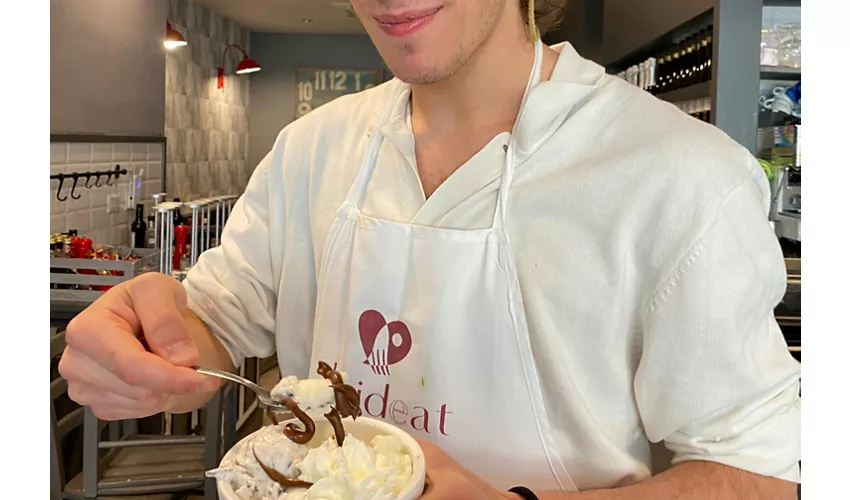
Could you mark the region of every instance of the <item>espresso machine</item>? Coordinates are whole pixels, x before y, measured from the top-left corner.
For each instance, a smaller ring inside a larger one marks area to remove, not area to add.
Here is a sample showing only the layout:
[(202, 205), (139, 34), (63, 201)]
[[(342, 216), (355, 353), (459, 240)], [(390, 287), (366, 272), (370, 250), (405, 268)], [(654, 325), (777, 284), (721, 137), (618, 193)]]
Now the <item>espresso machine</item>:
[[(772, 131), (775, 138), (773, 142), (782, 144), (771, 148), (772, 156), (785, 159), (784, 165), (777, 170), (771, 184), (771, 205), (770, 218), (774, 225), (777, 236), (782, 240), (797, 244), (801, 243), (801, 151), (800, 147), (801, 125), (796, 125), (789, 127), (775, 127)], [(766, 130), (771, 133), (771, 128)]]

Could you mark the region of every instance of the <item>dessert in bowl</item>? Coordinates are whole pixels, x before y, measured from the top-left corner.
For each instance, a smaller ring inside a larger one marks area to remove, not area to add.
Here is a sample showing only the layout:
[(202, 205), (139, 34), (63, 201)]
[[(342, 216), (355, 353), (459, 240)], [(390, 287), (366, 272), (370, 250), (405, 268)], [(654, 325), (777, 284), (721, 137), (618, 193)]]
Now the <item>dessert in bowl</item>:
[(264, 427), (236, 444), (223, 458), (218, 468), (207, 472), (208, 477), (216, 478), (220, 500), (416, 500), (423, 494), (425, 479), (425, 465), (423, 453), (416, 440), (404, 431), (382, 420), (360, 417), (359, 398), (355, 390), (343, 382), (344, 375), (331, 370), (327, 364), (320, 363), (319, 373), (326, 378), (302, 380), (292, 377), (283, 378), (271, 393), (291, 410), (296, 417), (281, 422), (271, 413), (274, 425)]

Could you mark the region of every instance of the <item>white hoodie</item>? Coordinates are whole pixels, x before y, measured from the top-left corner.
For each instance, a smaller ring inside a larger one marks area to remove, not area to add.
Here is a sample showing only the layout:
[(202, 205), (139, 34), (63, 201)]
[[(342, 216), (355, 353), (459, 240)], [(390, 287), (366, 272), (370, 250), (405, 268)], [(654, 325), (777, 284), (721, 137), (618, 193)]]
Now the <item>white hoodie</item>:
[[(675, 454), (674, 461), (710, 460), (758, 473), (798, 482), (800, 453), (799, 364), (791, 356), (771, 312), (784, 293), (786, 279), (782, 254), (767, 219), (769, 190), (765, 175), (750, 154), (712, 126), (700, 122), (605, 72), (564, 44), (552, 78), (532, 89), (518, 132), (518, 160), (506, 225), (513, 245), (534, 353), (557, 443), (579, 490), (635, 483), (653, 473), (649, 444), (662, 442)], [(397, 80), (373, 89), (335, 100), (286, 127), (256, 171), (225, 226), (221, 246), (204, 253), (185, 281), (190, 306), (221, 340), (238, 366), (246, 356), (277, 355), (282, 372), (308, 376), (319, 259), (329, 227), (360, 165), (369, 137)], [(498, 135), (425, 200), (417, 172), (407, 101), (401, 100), (384, 131), (386, 137), (364, 199), (363, 212), (374, 217), (456, 229), (486, 228), (492, 222), (508, 133)]]

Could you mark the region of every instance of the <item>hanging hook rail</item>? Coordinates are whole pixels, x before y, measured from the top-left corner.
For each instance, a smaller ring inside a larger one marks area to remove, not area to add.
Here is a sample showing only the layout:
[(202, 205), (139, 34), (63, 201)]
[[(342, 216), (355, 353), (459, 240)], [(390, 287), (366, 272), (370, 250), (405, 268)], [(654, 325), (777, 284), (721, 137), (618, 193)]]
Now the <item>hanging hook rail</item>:
[[(86, 172), (61, 173), (49, 176), (51, 180), (57, 180), (59, 184), (56, 195), (58, 201), (63, 202), (68, 199), (68, 195), (61, 196), (62, 189), (66, 180), (74, 180), (70, 192), (71, 199), (79, 199), (82, 195), (76, 192), (80, 179), (86, 179), (81, 186), (87, 189), (104, 186), (101, 182), (101, 177), (106, 177), (106, 182), (105, 186), (114, 186), (114, 180), (123, 175), (127, 175), (128, 171), (117, 164), (113, 170)], [(94, 179), (94, 183), (90, 183), (91, 179)]]

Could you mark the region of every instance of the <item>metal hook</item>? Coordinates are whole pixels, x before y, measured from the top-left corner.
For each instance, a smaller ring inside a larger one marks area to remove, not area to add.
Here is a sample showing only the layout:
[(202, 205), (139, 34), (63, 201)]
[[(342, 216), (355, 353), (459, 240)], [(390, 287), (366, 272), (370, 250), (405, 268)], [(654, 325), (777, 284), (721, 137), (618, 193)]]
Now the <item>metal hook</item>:
[(116, 180), (120, 174), (119, 175), (120, 169), (120, 165), (116, 165), (114, 171), (110, 172), (109, 173), (107, 179), (107, 186), (112, 186), (114, 185), (113, 178), (113, 174)]
[(102, 172), (97, 172), (96, 180), (95, 183), (95, 187), (99, 187), (97, 188), (103, 187), (100, 180), (101, 176), (104, 175)]
[(67, 196), (63, 197), (60, 196), (63, 186), (65, 178), (65, 175), (61, 173), (57, 175), (57, 180), (59, 181), (59, 185), (57, 191), (56, 197), (58, 201), (63, 202), (67, 200)]
[(93, 185), (95, 184), (89, 185), (89, 183), (94, 176), (96, 178), (100, 176), (95, 176), (96, 172), (94, 173), (85, 173), (86, 179), (85, 187), (86, 189), (90, 189), (95, 186)]
[(71, 198), (76, 200), (81, 198), (81, 195), (76, 195), (75, 197), (75, 192), (79, 178), (78, 174), (73, 174), (74, 183), (73, 184), (70, 194)]

